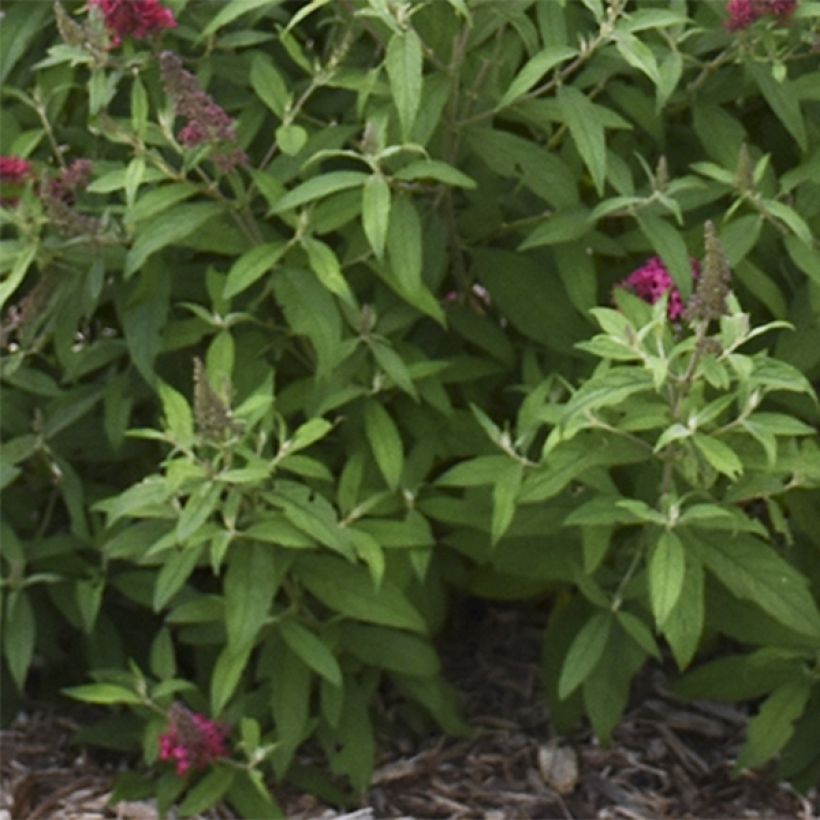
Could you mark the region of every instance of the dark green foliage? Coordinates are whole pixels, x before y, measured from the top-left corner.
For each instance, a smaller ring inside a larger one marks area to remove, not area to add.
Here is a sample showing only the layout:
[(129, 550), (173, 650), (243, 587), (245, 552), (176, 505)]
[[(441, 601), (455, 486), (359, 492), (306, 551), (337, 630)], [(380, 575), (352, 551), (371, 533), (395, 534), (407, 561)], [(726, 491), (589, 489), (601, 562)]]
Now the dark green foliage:
[[(768, 17), (741, 31), (727, 32), (722, 2), (595, 0), (340, 0), (328, 3), (167, 0), (179, 24), (111, 47), (101, 16), (78, 2), (57, 6), (10, 0), (0, 24), (1, 154), (29, 158), (32, 172), (2, 207), (2, 581), (4, 716), (12, 715), (20, 693), (60, 685), (81, 700), (127, 708), (104, 728), (156, 761), (168, 708), (177, 700), (230, 724), (233, 757), (181, 781), (172, 771), (121, 790), (153, 788), (162, 806), (194, 813), (223, 798), (246, 816), (279, 815), (270, 784), (285, 779), (342, 803), (367, 787), (375, 761), (374, 704), (386, 689), (448, 732), (469, 732), (433, 647), (453, 590), (504, 601), (551, 594), (555, 606), (544, 643), (545, 688), (557, 726), (567, 731), (585, 714), (606, 741), (627, 704), (633, 675), (667, 646), (681, 671), (680, 692), (692, 696), (761, 700), (737, 766), (757, 766), (779, 754), (779, 772), (805, 788), (816, 778), (820, 648), (820, 455), (815, 388), (820, 377), (820, 83), (818, 3), (803, 2), (786, 21)], [(658, 256), (678, 292), (648, 305), (617, 283)], [(323, 770), (305, 768), (294, 757), (308, 740), (326, 756)], [(709, 658), (721, 635), (734, 641), (735, 655)], [(76, 181), (85, 158), (93, 163), (90, 183)], [(694, 283), (692, 258), (704, 260)]]

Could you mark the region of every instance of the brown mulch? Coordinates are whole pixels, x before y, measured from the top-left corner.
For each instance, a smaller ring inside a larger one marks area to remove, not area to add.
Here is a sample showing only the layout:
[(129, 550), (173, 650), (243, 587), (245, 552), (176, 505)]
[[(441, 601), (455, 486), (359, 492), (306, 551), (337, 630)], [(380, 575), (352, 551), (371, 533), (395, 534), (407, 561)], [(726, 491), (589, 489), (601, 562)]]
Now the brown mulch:
[[(519, 608), (490, 607), (470, 629), (471, 639), (446, 641), (444, 651), (448, 676), (465, 695), (466, 714), (478, 731), (470, 740), (434, 735), (422, 740), (383, 738), (372, 786), (360, 810), (338, 813), (309, 796), (283, 792), (277, 796), (292, 820), (371, 820), (375, 818), (481, 818), (485, 820), (589, 818), (638, 820), (644, 818), (793, 818), (803, 820), (820, 817), (820, 795), (801, 796), (787, 785), (771, 783), (762, 772), (732, 778), (732, 765), (743, 742), (746, 714), (737, 708), (711, 703), (684, 703), (668, 693), (662, 669), (647, 671), (639, 683), (642, 696), (620, 725), (609, 748), (602, 748), (588, 731), (569, 738), (554, 738), (539, 687), (539, 649), (542, 625), (538, 616)], [(0, 820), (154, 820), (158, 814), (150, 801), (107, 805), (118, 764), (92, 757), (69, 742), (75, 724), (66, 719), (40, 712), (22, 717), (0, 735)], [(208, 813), (208, 820), (232, 818), (226, 809)]]

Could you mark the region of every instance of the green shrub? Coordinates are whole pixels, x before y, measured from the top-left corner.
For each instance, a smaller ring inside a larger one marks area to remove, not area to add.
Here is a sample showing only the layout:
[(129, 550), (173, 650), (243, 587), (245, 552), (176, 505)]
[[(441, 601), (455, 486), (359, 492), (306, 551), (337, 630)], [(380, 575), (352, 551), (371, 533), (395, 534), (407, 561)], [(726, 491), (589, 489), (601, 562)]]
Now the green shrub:
[[(194, 754), (208, 773), (166, 770), (149, 788), (191, 814), (225, 796), (246, 816), (276, 814), (269, 774), (339, 800), (366, 787), (373, 769), (375, 696), (386, 685), (401, 696), (400, 720), (432, 720), (448, 732), (468, 732), (433, 645), (452, 593), (515, 600), (556, 593), (543, 649), (546, 689), (557, 725), (568, 730), (584, 712), (605, 740), (626, 706), (631, 679), (664, 640), (681, 670), (681, 694), (762, 701), (737, 766), (756, 766), (779, 753), (781, 774), (806, 787), (817, 777), (820, 649), (817, 409), (811, 384), (820, 375), (820, 73), (816, 56), (820, 3), (770, 4), (753, 21), (727, 16), (723, 2), (592, 0), (343, 0), (328, 2), (137, 0), (127, 17), (119, 0), (49, 6), (11, 1), (0, 26), (5, 104), (2, 113), (2, 336), (4, 710), (11, 715), (24, 688), (128, 707), (86, 735), (113, 746), (142, 745), (147, 762), (169, 757), (182, 735), (222, 731), (194, 712), (225, 722), (236, 755)], [(323, 770), (304, 768), (294, 755), (309, 740), (326, 756)], [(722, 635), (737, 652), (711, 659)]]

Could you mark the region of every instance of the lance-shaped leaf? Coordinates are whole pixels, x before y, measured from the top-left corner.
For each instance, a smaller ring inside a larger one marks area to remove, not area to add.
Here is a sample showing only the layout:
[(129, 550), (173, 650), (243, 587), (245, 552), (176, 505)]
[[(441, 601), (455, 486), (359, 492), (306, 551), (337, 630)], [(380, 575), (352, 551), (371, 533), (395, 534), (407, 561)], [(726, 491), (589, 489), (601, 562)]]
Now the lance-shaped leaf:
[(411, 29), (392, 35), (386, 51), (385, 63), (393, 99), (399, 116), (402, 138), (405, 142), (409, 140), (409, 136), (417, 115), (421, 98), (422, 86), (422, 46), (419, 36)]

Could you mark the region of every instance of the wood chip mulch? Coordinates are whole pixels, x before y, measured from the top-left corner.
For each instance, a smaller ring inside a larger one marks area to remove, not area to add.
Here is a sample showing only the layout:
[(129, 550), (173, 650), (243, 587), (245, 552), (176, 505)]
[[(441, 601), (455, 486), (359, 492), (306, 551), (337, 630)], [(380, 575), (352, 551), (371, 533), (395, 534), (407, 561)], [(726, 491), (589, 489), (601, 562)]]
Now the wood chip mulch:
[[(786, 784), (774, 784), (761, 771), (733, 778), (732, 767), (742, 743), (747, 714), (733, 707), (708, 702), (686, 703), (669, 694), (662, 669), (650, 669), (637, 684), (641, 696), (619, 726), (609, 747), (601, 747), (588, 731), (563, 739), (553, 734), (540, 691), (538, 658), (542, 624), (521, 608), (488, 607), (470, 631), (471, 640), (445, 641), (443, 650), (448, 677), (464, 694), (467, 717), (478, 732), (468, 740), (435, 735), (420, 741), (404, 737), (382, 738), (374, 781), (359, 810), (342, 812), (322, 805), (312, 797), (283, 790), (277, 796), (291, 820), (361, 820), (427, 818), (499, 820), (699, 818), (820, 818), (820, 794), (799, 795)], [(0, 734), (0, 820), (155, 820), (158, 813), (150, 801), (108, 805), (118, 763), (92, 756), (70, 743), (74, 723), (44, 711), (23, 716)], [(222, 807), (206, 815), (207, 820), (227, 820), (234, 816)]]

